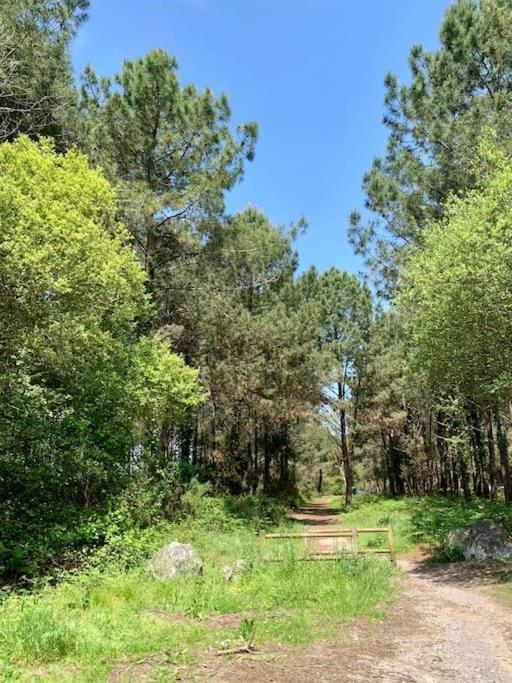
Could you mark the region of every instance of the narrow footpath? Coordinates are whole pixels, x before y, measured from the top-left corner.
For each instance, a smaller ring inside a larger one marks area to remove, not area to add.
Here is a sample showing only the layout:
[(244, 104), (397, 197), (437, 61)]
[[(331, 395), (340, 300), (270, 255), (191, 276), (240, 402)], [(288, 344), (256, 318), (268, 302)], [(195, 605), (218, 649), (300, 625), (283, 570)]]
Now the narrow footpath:
[[(339, 641), (319, 642), (309, 646), (271, 649), (271, 657), (220, 663), (206, 672), (209, 681), (299, 683), (309, 681), (321, 681), (403, 683), (512, 683), (512, 608), (495, 599), (492, 594), (496, 575), (489, 571), (488, 565), (463, 563), (434, 566), (426, 564), (420, 556), (403, 558), (398, 562), (405, 574), (400, 597), (380, 621), (370, 624), (359, 622), (348, 624), (340, 635)], [(298, 511), (293, 517), (312, 528), (322, 528), (343, 522), (329, 507), (328, 500), (322, 500)]]

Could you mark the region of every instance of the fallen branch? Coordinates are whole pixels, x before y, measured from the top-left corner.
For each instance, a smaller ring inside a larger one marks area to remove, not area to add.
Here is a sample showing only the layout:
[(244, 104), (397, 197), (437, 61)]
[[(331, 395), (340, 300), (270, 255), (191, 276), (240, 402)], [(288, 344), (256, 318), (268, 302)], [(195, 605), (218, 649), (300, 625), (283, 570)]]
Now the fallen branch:
[(253, 646), (249, 645), (242, 645), (242, 646), (234, 648), (222, 650), (216, 652), (216, 656), (228, 655), (233, 654), (259, 654)]

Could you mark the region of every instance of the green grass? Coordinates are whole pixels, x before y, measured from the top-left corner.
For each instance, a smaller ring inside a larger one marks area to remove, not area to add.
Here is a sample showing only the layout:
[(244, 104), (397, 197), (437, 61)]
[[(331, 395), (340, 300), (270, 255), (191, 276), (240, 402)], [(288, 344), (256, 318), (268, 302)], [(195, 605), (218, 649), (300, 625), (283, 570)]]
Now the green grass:
[[(398, 554), (406, 553), (414, 547), (415, 541), (411, 524), (411, 517), (416, 503), (413, 499), (403, 498), (386, 498), (360, 495), (355, 497), (353, 508), (349, 511), (343, 513), (341, 526), (349, 528), (393, 527), (396, 550)], [(362, 535), (358, 538), (361, 547), (387, 547), (388, 540), (385, 534)], [(340, 496), (333, 498), (334, 506), (342, 512), (344, 503)]]
[[(155, 680), (173, 680), (176, 669), (205, 656), (205, 652), (235, 645), (254, 622), (256, 646), (264, 650), (267, 643), (298, 644), (339, 634), (340, 625), (359, 615), (368, 618), (378, 617), (380, 607), (394, 598), (397, 572), (386, 559), (364, 556), (329, 562), (299, 562), (294, 557), (294, 544), (281, 543), (285, 562), (273, 563), (259, 561), (257, 527), (296, 529), (296, 524), (282, 521), (282, 513), (270, 503), (229, 501), (199, 494), (189, 499), (191, 517), (179, 524), (168, 524), (141, 532), (131, 530), (113, 537), (93, 556), (88, 569), (61, 577), (57, 585), (40, 586), (30, 592), (7, 592), (3, 594), (0, 613), (0, 681), (105, 682), (117, 666), (124, 666), (125, 680), (138, 680), (137, 661), (147, 661)], [(449, 530), (483, 517), (492, 517), (512, 526), (512, 516), (502, 503), (439, 497), (391, 499), (357, 495), (353, 509), (342, 514), (343, 527), (394, 526), (397, 552), (406, 553), (419, 543), (427, 543), (442, 557), (443, 540)], [(154, 579), (146, 570), (146, 555), (173, 539), (193, 543), (204, 560), (204, 575), (193, 579), (162, 582)], [(232, 583), (222, 577), (222, 566), (238, 559), (248, 560), (251, 569)], [(369, 536), (360, 542), (371, 545), (386, 541)], [(342, 499), (333, 497), (333, 505), (342, 511)], [(279, 554), (280, 541), (268, 548), (274, 554)], [(504, 595), (512, 596), (510, 586), (503, 586)]]
[[(207, 648), (216, 649), (239, 642), (247, 626), (244, 617), (255, 621), (255, 645), (264, 649), (266, 643), (302, 643), (334, 634), (341, 624), (356, 616), (378, 617), (380, 606), (393, 598), (395, 571), (387, 561), (376, 558), (350, 558), (334, 562), (298, 562), (291, 557), (284, 563), (267, 563), (258, 561), (258, 534), (246, 523), (236, 521), (217, 510), (219, 531), (198, 519), (162, 529), (151, 535), (151, 548), (175, 539), (194, 543), (205, 562), (203, 575), (193, 579), (158, 581), (148, 574), (144, 560), (130, 568), (122, 567), (114, 560), (64, 579), (56, 586), (48, 586), (29, 593), (13, 593), (5, 595), (0, 613), (0, 681), (105, 681), (118, 662), (131, 662), (157, 655), (159, 664), (154, 667), (155, 681), (161, 675), (172, 681), (172, 668), (200, 658)], [(248, 560), (252, 568), (236, 580), (228, 583), (221, 575), (221, 566), (241, 558)], [(224, 623), (220, 615), (241, 615)], [(126, 680), (137, 680), (137, 674), (128, 671)]]
[(498, 586), (496, 590), (496, 597), (502, 600), (507, 604), (512, 607), (512, 561), (508, 561), (506, 564), (507, 568), (510, 568), (509, 580), (508, 582)]
[[(486, 518), (493, 519), (501, 522), (512, 531), (512, 509), (504, 504), (503, 500), (490, 501), (474, 498), (468, 501), (461, 497), (447, 496), (426, 496), (421, 498), (407, 497), (388, 498), (369, 495), (355, 496), (353, 508), (349, 512), (344, 512), (342, 497), (333, 497), (333, 505), (343, 513), (342, 522), (343, 527), (356, 527), (393, 526), (397, 553), (402, 554), (408, 552), (421, 543), (429, 546), (435, 560), (447, 560), (454, 559), (445, 543), (447, 534), (454, 529), (471, 525), (476, 520)], [(384, 535), (361, 536), (361, 546), (377, 547), (386, 545), (387, 541)]]

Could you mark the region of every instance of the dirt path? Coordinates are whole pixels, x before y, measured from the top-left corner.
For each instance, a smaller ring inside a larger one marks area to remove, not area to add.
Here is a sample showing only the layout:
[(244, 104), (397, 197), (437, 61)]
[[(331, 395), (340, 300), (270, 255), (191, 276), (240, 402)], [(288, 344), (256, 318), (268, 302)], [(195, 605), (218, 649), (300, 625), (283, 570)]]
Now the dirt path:
[[(243, 661), (215, 662), (205, 666), (200, 676), (201, 680), (220, 681), (296, 683), (310, 681), (328, 681), (402, 683), (470, 682), (475, 683), (512, 683), (512, 610), (493, 599), (489, 585), (499, 581), (499, 573), (486, 566), (463, 563), (433, 567), (427, 565), (419, 558), (400, 561), (406, 576), (403, 583), (403, 594), (380, 622), (372, 624), (354, 623), (342, 628), (338, 642), (321, 642), (305, 647), (273, 648), (267, 657), (254, 657)], [(301, 510), (294, 516), (298, 520), (313, 527), (324, 527), (339, 521), (325, 499)]]
[[(341, 526), (341, 515), (330, 506), (330, 500), (327, 498), (323, 498), (302, 508), (290, 515), (290, 518), (307, 526), (307, 530), (321, 530), (331, 527), (336, 527)], [(308, 544), (311, 551), (322, 553), (330, 552), (338, 550), (344, 547), (348, 549), (350, 545), (348, 539), (342, 538), (317, 538), (308, 539)]]

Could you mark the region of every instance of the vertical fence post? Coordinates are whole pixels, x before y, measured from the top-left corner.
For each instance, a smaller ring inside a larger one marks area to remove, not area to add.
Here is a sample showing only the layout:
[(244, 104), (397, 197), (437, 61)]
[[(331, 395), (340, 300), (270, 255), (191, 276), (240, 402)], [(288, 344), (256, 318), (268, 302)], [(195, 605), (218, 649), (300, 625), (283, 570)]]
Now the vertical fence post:
[(265, 532), (264, 530), (260, 530), (259, 535), (259, 552), (260, 560), (263, 560), (265, 541)]
[(396, 559), (395, 544), (394, 539), (393, 530), (392, 526), (388, 526), (388, 541), (390, 553), (390, 558), (394, 565), (395, 563), (396, 565)]
[(358, 544), (357, 529), (352, 527), (351, 531), (352, 549), (352, 553), (355, 555), (359, 554), (358, 553)]

